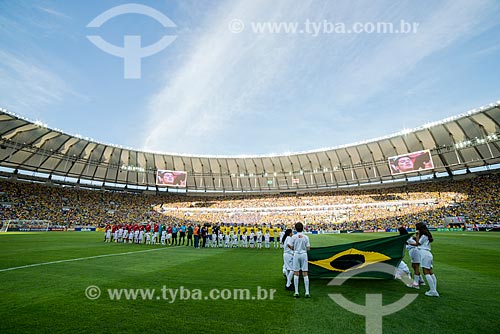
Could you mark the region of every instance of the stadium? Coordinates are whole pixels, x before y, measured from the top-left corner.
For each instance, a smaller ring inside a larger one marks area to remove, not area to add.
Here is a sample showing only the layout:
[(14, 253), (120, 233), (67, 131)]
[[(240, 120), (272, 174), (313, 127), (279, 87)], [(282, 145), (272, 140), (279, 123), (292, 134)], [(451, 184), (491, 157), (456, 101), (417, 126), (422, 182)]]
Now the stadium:
[[(169, 153), (110, 144), (54, 127), (10, 109), (0, 107), (0, 304), (3, 314), (0, 329), (2, 333), (172, 332), (177, 333), (415, 333), (435, 331), (442, 333), (497, 333), (500, 322), (494, 315), (498, 306), (500, 273), (498, 267), (500, 224), (500, 100), (469, 110), (457, 110), (454, 116), (376, 138), (330, 147), (327, 141), (315, 149), (283, 154), (215, 154)], [(405, 279), (397, 279), (395, 268), (402, 262), (410, 265), (409, 281), (414, 273), (405, 243), (408, 238), (397, 234), (401, 226), (413, 235), (419, 223), (433, 234), (434, 271), (438, 279), (439, 298), (427, 296), (428, 285), (410, 289)], [(284, 287), (287, 280), (283, 262), (283, 234), (300, 221), (311, 244), (309, 263), (311, 294), (304, 295), (304, 283), (300, 277), (300, 299)], [(339, 258), (354, 248), (356, 252), (350, 259), (362, 257), (355, 267), (347, 267)], [(399, 240), (395, 250), (369, 247), (385, 240)], [(377, 252), (384, 257), (369, 263), (369, 257)], [(409, 296), (413, 299), (400, 308), (398, 303)], [(194, 228), (194, 245), (189, 243), (191, 233), (188, 228)], [(135, 227), (141, 231), (140, 237), (131, 235)], [(353, 268), (370, 276), (348, 272)], [(379, 262), (392, 266), (373, 268)], [(328, 250), (328, 256), (315, 257)]]
[[(90, 141), (57, 131), (5, 111), (0, 115), (2, 175), (2, 231), (55, 231), (33, 233), (30, 240), (9, 232), (2, 236), (3, 301), (17, 307), (4, 306), (13, 322), (2, 322), (3, 332), (22, 332), (41, 322), (43, 330), (75, 331), (63, 318), (54, 324), (39, 318), (38, 311), (74, 317), (63, 309), (77, 306), (64, 297), (69, 292), (74, 300), (83, 299), (81, 285), (90, 282), (113, 288), (156, 287), (170, 271), (152, 266), (164, 260), (160, 253), (145, 257), (152, 263), (145, 265), (144, 253), (130, 244), (112, 244), (102, 248), (102, 231), (80, 236), (68, 231), (100, 231), (106, 224), (163, 223), (183, 222), (235, 226), (290, 226), (302, 220), (310, 232), (314, 242), (319, 245), (373, 238), (376, 231), (393, 232), (401, 225), (411, 227), (417, 222), (427, 223), (447, 243), (436, 247), (436, 253), (452, 263), (455, 245), (469, 250), (470, 265), (480, 272), (491, 269), (475, 288), (483, 291), (479, 301), (456, 292), (455, 283), (470, 289), (467, 283), (443, 281), (439, 309), (452, 313), (456, 306), (446, 305), (454, 298), (464, 306), (474, 301), (493, 308), (498, 299), (491, 292), (491, 281), (498, 273), (495, 267), (498, 237), (488, 234), (497, 229), (500, 215), (498, 162), (500, 157), (499, 142), (500, 109), (497, 103), (405, 133), (343, 147), (284, 156), (226, 157), (171, 156), (131, 150)], [(186, 275), (179, 275), (185, 265), (182, 259), (167, 262), (175, 276), (168, 279), (169, 284), (185, 287), (191, 285), (208, 289), (207, 285), (192, 277), (210, 277), (212, 269), (221, 274), (229, 264), (236, 271), (242, 264), (263, 274), (251, 276), (245, 271), (237, 277), (247, 284), (232, 284), (233, 275), (218, 275), (222, 283), (210, 282), (208, 286), (239, 287), (251, 285), (280, 286), (279, 261), (281, 250), (271, 249), (265, 263), (261, 262), (263, 254), (248, 254), (248, 249), (206, 249), (202, 255), (171, 246), (175, 256), (198, 262)], [(258, 322), (241, 320), (249, 309), (258, 314), (268, 325), (276, 322), (276, 332), (294, 332), (273, 318), (288, 315), (273, 312), (268, 319), (259, 307), (272, 308), (275, 301), (262, 301), (263, 305), (219, 299), (203, 306), (204, 301), (177, 301), (176, 307), (157, 319), (170, 319), (169, 325), (176, 331), (196, 331), (203, 327), (216, 331), (227, 323), (241, 327), (235, 331), (263, 331)], [(80, 328), (83, 332), (98, 330), (120, 331), (127, 327), (106, 319), (111, 316), (119, 319), (128, 307), (140, 307), (145, 312), (156, 312), (159, 302), (148, 300), (137, 306), (137, 300), (122, 302), (111, 299), (97, 307), (108, 316), (99, 317), (92, 304), (78, 310), (78, 317), (97, 319)], [(412, 152), (429, 152), (434, 166), (402, 173), (390, 172), (390, 158)], [(330, 321), (351, 320), (339, 330), (348, 333), (364, 327), (361, 316), (343, 314), (339, 318), (323, 316), (330, 320), (318, 325), (313, 315), (307, 324), (327, 333)], [(157, 182), (157, 170), (179, 170), (188, 175), (185, 187), (172, 184), (173, 190)], [(329, 312), (328, 295), (325, 279), (312, 283), (314, 294), (323, 295), (316, 305), (306, 304), (299, 306)], [(457, 332), (464, 326), (475, 333), (474, 322), (461, 323), (452, 315), (448, 315), (440, 332)], [(370, 284), (356, 281), (342, 292), (369, 291)], [(380, 284), (390, 300), (395, 300), (399, 286), (390, 286), (385, 282)], [(144, 270), (146, 276), (121, 275), (130, 263), (131, 268)], [(203, 313), (203, 325), (190, 323), (186, 314)], [(495, 320), (476, 321), (493, 334)], [(224, 315), (219, 321), (213, 314), (202, 310), (215, 306)], [(50, 280), (48, 294), (40, 294), (41, 281)], [(114, 263), (111, 256), (134, 253), (133, 259), (120, 258)], [(221, 257), (224, 251), (234, 253), (224, 257), (224, 263), (204, 257)], [(292, 308), (290, 296), (276, 305)], [(440, 277), (447, 276), (446, 266), (441, 259)], [(72, 260), (86, 258), (90, 263), (77, 265)], [(151, 250), (165, 249), (165, 246), (145, 245)], [(428, 300), (414, 307), (433, 307)], [(148, 321), (138, 321), (138, 328), (149, 326)], [(464, 230), (470, 238), (452, 235)], [(170, 317), (167, 313), (180, 311), (182, 315)], [(38, 301), (32, 305), (23, 304), (31, 298)], [(101, 263), (90, 262), (107, 255)], [(448, 275), (454, 276), (455, 269), (448, 268)], [(79, 279), (67, 276), (82, 273)], [(465, 274), (460, 280), (473, 279)], [(354, 237), (351, 232), (365, 232)]]

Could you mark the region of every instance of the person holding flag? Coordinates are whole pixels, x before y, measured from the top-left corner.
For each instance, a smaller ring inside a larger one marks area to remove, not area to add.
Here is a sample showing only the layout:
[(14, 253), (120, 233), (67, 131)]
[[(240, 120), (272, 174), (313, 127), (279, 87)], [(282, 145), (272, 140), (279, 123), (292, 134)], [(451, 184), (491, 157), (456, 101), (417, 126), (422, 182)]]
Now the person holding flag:
[[(293, 262), (293, 250), (288, 247), (284, 247), (283, 259), (284, 261), (283, 270), (286, 278), (286, 282), (285, 289), (293, 291), (294, 288), (292, 284), (292, 279), (294, 275)], [(292, 238), (293, 233), (292, 229), (287, 229), (284, 234), (282, 241), (282, 244), (287, 245), (290, 238)]]
[(424, 223), (416, 223), (417, 237), (418, 238), (417, 245), (420, 251), (421, 263), (420, 262), (422, 269), (429, 285), (430, 290), (424, 293), (427, 296), (436, 297), (440, 296), (437, 290), (437, 279), (432, 270), (433, 266), (433, 256), (431, 252), (431, 248), (430, 243), (433, 242), (433, 238), (430, 232), (427, 227)]
[[(406, 263), (402, 259), (398, 266), (398, 267), (395, 274), (395, 278), (398, 279), (402, 279), (404, 275), (405, 276), (408, 276), (409, 280), (411, 277), (410, 271)], [(408, 235), (408, 232), (405, 227), (402, 226), (398, 228), (398, 231), (400, 235)]]

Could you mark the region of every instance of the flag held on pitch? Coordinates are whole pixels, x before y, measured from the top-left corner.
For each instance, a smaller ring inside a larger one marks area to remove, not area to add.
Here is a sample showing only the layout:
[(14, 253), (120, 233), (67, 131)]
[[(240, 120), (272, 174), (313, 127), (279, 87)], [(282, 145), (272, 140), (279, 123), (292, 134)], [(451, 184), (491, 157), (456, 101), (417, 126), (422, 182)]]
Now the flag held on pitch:
[(356, 277), (393, 278), (390, 274), (383, 272), (371, 272), (367, 270), (369, 266), (378, 263), (385, 263), (397, 268), (404, 255), (404, 251), (406, 242), (411, 236), (410, 234), (395, 236), (333, 246), (311, 248), (308, 253), (309, 271), (310, 278), (331, 278), (336, 276), (341, 273), (364, 268), (363, 272)]

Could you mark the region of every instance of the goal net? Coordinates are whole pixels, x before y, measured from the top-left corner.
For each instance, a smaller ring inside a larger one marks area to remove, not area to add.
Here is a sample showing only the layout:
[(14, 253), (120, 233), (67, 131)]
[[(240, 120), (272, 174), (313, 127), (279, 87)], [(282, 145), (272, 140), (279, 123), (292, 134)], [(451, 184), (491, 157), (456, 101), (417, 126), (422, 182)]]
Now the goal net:
[(0, 227), (0, 232), (17, 231), (29, 232), (30, 231), (36, 232), (37, 231), (49, 231), (51, 226), (51, 220), (2, 220)]

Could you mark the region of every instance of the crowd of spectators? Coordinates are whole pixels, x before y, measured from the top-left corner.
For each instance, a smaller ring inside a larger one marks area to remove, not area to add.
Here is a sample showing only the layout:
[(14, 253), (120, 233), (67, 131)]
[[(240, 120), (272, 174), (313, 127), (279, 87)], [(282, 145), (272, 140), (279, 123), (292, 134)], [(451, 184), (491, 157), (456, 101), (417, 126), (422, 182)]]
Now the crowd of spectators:
[(298, 221), (304, 222), (308, 229), (337, 230), (375, 229), (396, 228), (400, 226), (411, 226), (421, 221), (435, 227), (443, 226), (445, 217), (464, 217), (469, 224), (500, 223), (500, 173), (494, 173), (460, 180), (446, 179), (412, 184), (402, 187), (327, 192), (303, 195), (277, 195), (198, 197), (165, 193), (145, 194), (91, 190), (35, 183), (0, 181), (0, 200), (1, 220), (49, 220), (55, 224), (68, 227), (93, 225), (154, 223), (163, 224), (179, 223), (241, 225), (289, 226)]
[(49, 220), (54, 223), (70, 227), (77, 226), (104, 226), (109, 223), (121, 224), (132, 223), (163, 221), (169, 219), (157, 213), (151, 208), (163, 197), (122, 192), (100, 191), (79, 189), (74, 187), (64, 187), (35, 183), (0, 181), (0, 207), (2, 220)]

